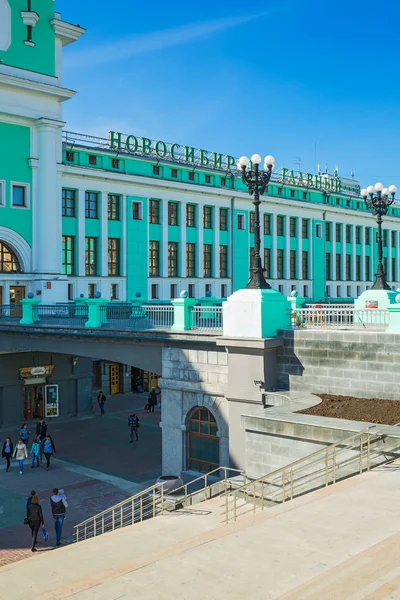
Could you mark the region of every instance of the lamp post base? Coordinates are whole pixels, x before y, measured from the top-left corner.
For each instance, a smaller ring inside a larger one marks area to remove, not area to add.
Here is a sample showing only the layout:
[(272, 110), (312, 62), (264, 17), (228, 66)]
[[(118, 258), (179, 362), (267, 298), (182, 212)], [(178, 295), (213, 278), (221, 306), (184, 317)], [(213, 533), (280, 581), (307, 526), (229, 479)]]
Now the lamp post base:
[(371, 310), (372, 313), (375, 309), (382, 310), (387, 309), (389, 305), (395, 304), (395, 300), (397, 292), (390, 289), (377, 289), (372, 288), (363, 292), (355, 301), (354, 303), (356, 310)]

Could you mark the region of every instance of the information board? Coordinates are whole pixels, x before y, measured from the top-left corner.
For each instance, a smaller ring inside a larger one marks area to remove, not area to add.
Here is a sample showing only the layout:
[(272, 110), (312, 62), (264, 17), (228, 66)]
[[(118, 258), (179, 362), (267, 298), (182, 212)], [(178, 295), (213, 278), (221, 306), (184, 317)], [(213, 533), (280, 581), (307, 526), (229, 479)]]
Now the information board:
[(55, 417), (59, 417), (59, 401), (58, 388), (58, 384), (54, 384), (50, 385), (45, 385), (45, 418)]

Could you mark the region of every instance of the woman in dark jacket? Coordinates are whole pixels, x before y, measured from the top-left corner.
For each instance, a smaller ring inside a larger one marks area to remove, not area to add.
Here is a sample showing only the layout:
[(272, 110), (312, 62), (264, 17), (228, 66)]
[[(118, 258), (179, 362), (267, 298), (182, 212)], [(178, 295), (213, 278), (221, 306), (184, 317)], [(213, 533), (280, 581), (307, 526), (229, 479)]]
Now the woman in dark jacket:
[(39, 437), (43, 440), (46, 438), (47, 432), (47, 424), (43, 417), (42, 416), (36, 426), (36, 438)]
[(14, 447), (10, 437), (6, 437), (6, 439), (4, 443), (3, 444), (2, 453), (2, 457), (6, 459), (7, 469), (6, 467), (6, 472), (8, 472), (10, 468), (10, 463), (12, 455), (13, 455)]
[(37, 535), (41, 525), (44, 526), (44, 521), (43, 516), (42, 509), (39, 503), (38, 495), (34, 495), (31, 502), (27, 508), (27, 521), (32, 533), (32, 546), (31, 548), (32, 552), (36, 552)]

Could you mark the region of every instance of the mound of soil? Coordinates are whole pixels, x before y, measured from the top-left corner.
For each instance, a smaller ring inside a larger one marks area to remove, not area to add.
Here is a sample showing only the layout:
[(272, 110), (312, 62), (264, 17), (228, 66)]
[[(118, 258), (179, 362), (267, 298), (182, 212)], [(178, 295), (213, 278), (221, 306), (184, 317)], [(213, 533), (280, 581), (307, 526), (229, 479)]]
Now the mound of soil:
[(300, 413), (327, 417), (369, 422), (374, 423), (388, 424), (392, 425), (400, 422), (400, 401), (383, 400), (374, 398), (372, 399), (358, 398), (347, 396), (341, 396), (326, 394), (317, 394), (323, 401), (314, 407), (298, 411)]

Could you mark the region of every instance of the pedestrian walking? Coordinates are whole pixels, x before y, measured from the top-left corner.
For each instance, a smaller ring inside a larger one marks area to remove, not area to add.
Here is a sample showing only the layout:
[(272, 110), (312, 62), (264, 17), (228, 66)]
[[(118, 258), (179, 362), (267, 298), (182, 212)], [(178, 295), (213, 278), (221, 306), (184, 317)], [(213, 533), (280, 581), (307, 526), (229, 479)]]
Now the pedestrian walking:
[(11, 460), (14, 450), (14, 446), (12, 442), (10, 437), (7, 436), (3, 444), (2, 453), (2, 457), (5, 458), (6, 462), (6, 471), (7, 473), (10, 469)]
[(154, 412), (155, 407), (158, 403), (157, 395), (158, 397), (161, 393), (161, 390), (158, 388), (152, 388), (149, 394), (148, 401), (149, 406), (149, 410), (150, 412)]
[(32, 501), (32, 498), (36, 495), (36, 491), (35, 490), (31, 490), (30, 495), (27, 499), (26, 506), (27, 509), (29, 505)]
[(28, 429), (28, 427), (26, 423), (24, 423), (21, 427), (20, 432), (20, 436), (23, 442), (26, 446), (28, 446), (29, 440), (29, 436), (31, 432)]
[(50, 464), (51, 458), (54, 453), (56, 453), (55, 445), (53, 441), (51, 435), (47, 434), (43, 444), (43, 454), (45, 455), (47, 466), (47, 470), (51, 469), (50, 468)]
[(31, 501), (27, 507), (27, 514), (26, 521), (29, 526), (31, 530), (32, 536), (32, 542), (31, 551), (36, 552), (37, 535), (40, 528), (40, 526), (44, 527), (44, 522), (42, 509), (37, 495), (34, 495), (31, 500)]
[(19, 472), (21, 476), (23, 474), (23, 470), (24, 460), (28, 458), (27, 448), (25, 444), (22, 439), (19, 439), (17, 444), (15, 447), (13, 455), (19, 463)]
[(129, 441), (130, 443), (134, 441), (134, 437), (135, 437), (137, 442), (139, 440), (138, 435), (138, 429), (140, 426), (139, 419), (137, 415), (132, 411), (128, 419), (128, 425), (130, 432), (130, 437)]
[(36, 426), (36, 435), (37, 439), (39, 436), (40, 440), (44, 440), (46, 438), (47, 432), (47, 424), (44, 418), (45, 417), (40, 417), (39, 421)]
[(101, 390), (97, 398), (97, 400), (100, 410), (100, 415), (103, 416), (105, 411), (104, 410), (104, 406), (107, 399), (103, 392)]
[(66, 508), (68, 508), (68, 504), (64, 492), (64, 490), (55, 488), (53, 490), (53, 494), (50, 499), (51, 508), (53, 517), (56, 535), (56, 546), (59, 546), (61, 543), (61, 538), (64, 520), (66, 515)]
[(31, 468), (35, 468), (35, 462), (38, 469), (39, 467), (40, 458), (41, 450), (40, 437), (37, 438), (37, 439), (33, 441), (31, 448), (31, 455), (32, 461)]

